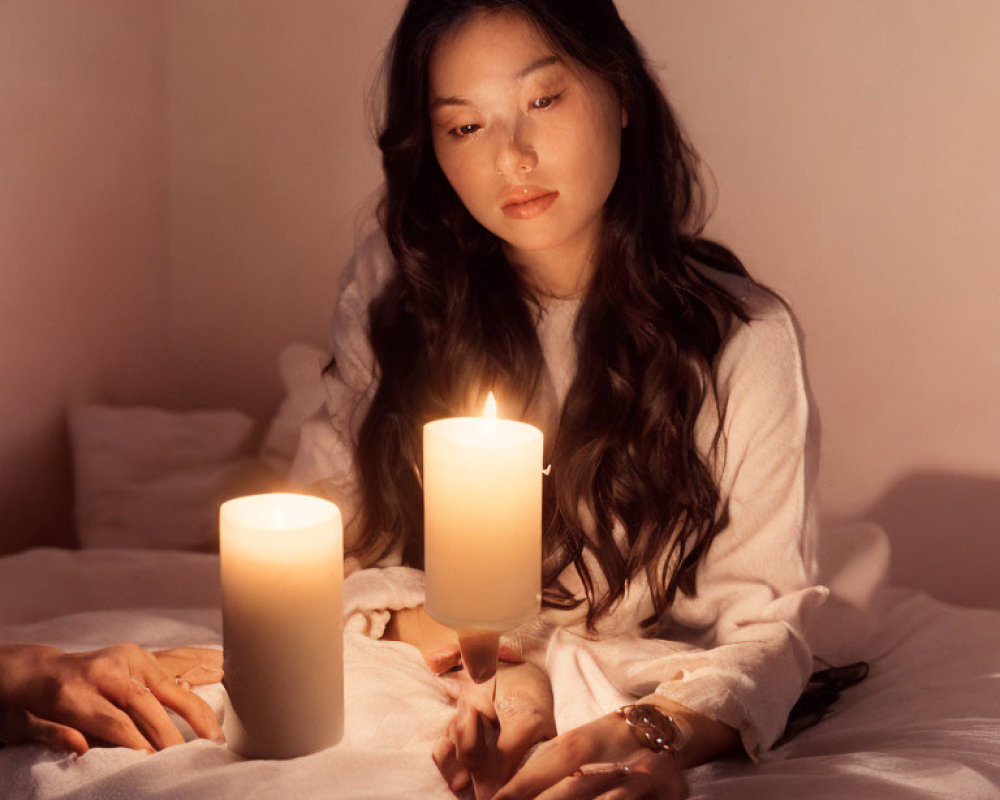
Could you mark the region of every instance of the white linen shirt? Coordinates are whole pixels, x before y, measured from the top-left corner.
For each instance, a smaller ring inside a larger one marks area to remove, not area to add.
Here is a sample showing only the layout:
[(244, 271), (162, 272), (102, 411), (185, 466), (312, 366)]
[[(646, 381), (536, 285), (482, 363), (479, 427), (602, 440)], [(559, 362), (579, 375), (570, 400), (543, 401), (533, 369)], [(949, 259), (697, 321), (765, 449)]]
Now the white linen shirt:
[[(745, 300), (750, 322), (736, 320), (714, 363), (718, 407), (723, 410), (724, 427), (717, 473), (721, 495), (729, 504), (729, 522), (717, 535), (698, 568), (696, 597), (679, 594), (653, 636), (639, 624), (654, 610), (644, 574), (633, 579), (624, 599), (589, 632), (585, 628), (586, 605), (570, 610), (547, 609), (519, 632), (537, 648), (555, 640), (577, 642), (622, 695), (638, 697), (654, 692), (737, 729), (752, 759), (780, 737), (790, 710), (812, 671), (812, 655), (803, 633), (808, 615), (826, 599), (828, 589), (816, 585), (814, 489), (818, 448), (795, 327), (788, 309), (772, 294), (742, 278), (708, 270), (709, 276)], [(360, 501), (353, 457), (356, 438), (376, 386), (373, 357), (367, 337), (368, 305), (392, 275), (392, 259), (383, 235), (375, 234), (359, 248), (348, 268), (333, 320), (332, 344), (337, 370), (325, 374), (326, 408), (304, 424), (292, 472), (293, 482), (307, 484), (321, 481), (344, 515), (349, 540)], [(347, 579), (365, 599), (348, 607), (364, 619), (355, 628), (378, 638), (389, 615), (384, 609), (416, 605), (423, 601), (419, 576), (400, 566), (398, 554), (382, 563), (377, 575), (368, 569)], [(537, 328), (552, 396), (560, 408), (575, 373), (576, 355), (572, 331), (580, 301), (545, 300)], [(706, 403), (695, 427), (698, 447), (708, 454), (718, 420), (713, 403)], [(562, 575), (564, 585), (576, 592), (582, 586), (572, 565)], [(591, 563), (597, 591), (601, 589), (600, 571)], [(558, 658), (547, 666), (558, 670)]]

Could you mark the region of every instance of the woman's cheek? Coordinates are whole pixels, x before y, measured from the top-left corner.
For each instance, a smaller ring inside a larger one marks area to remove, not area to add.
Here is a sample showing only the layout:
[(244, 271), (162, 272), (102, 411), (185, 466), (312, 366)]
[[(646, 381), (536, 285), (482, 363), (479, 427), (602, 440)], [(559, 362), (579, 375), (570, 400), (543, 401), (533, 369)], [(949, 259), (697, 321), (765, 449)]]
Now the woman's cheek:
[(446, 148), (441, 148), (438, 152), (438, 162), (447, 180), (466, 205), (475, 182), (474, 177), (475, 171), (471, 162), (470, 154), (458, 152), (458, 147), (468, 150), (468, 146), (463, 143), (462, 145), (453, 145)]

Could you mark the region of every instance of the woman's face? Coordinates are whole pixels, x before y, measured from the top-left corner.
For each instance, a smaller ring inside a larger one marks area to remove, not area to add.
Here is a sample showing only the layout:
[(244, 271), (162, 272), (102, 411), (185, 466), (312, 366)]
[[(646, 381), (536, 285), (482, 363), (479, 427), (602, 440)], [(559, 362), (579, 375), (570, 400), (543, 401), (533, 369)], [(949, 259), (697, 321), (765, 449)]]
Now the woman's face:
[(508, 255), (515, 261), (545, 252), (589, 259), (599, 238), (604, 205), (618, 175), (621, 132), (625, 117), (613, 88), (593, 73), (552, 48), (526, 19), (513, 13), (478, 13), (436, 44), (429, 66), (429, 111), (435, 154), (445, 176), (473, 217), (507, 244)]

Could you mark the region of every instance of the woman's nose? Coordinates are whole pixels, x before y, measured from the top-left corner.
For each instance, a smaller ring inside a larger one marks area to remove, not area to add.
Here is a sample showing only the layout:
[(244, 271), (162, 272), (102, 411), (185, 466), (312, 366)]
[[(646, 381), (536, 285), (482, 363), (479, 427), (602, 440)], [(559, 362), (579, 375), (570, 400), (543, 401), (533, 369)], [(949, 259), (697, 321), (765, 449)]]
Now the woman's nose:
[(533, 146), (526, 139), (523, 133), (515, 130), (509, 135), (501, 146), (497, 156), (496, 170), (498, 174), (505, 175), (512, 179), (532, 172), (538, 164), (538, 156)]

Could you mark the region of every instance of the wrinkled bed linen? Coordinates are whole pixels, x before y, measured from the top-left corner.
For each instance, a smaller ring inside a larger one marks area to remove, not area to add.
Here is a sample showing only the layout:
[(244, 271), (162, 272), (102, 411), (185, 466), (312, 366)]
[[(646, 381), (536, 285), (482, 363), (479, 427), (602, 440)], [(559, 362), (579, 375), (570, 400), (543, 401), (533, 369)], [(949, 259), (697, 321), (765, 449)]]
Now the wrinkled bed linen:
[[(872, 798), (1000, 798), (1000, 612), (947, 606), (915, 591), (893, 589), (880, 592), (865, 655), (872, 665), (870, 678), (844, 694), (828, 718), (752, 764), (743, 756), (689, 771), (692, 797), (741, 800)], [(451, 798), (429, 756), (431, 744), (452, 713), (446, 692), (411, 646), (345, 633), (346, 733), (342, 744), (314, 755), (288, 761), (246, 761), (230, 753), (225, 746), (197, 740), (150, 755), (119, 748), (95, 748), (78, 759), (32, 745), (0, 749), (0, 795), (6, 800), (43, 799), (190, 798), (199, 800), (269, 798)], [(152, 648), (188, 645), (221, 647), (217, 556), (178, 552), (108, 551), (74, 552), (43, 548), (0, 559), (0, 641), (36, 642), (82, 651), (129, 640)], [(557, 636), (547, 653), (561, 730), (606, 711), (625, 699), (603, 665), (601, 649), (573, 636)], [(217, 684), (198, 690), (221, 715), (223, 689)]]

